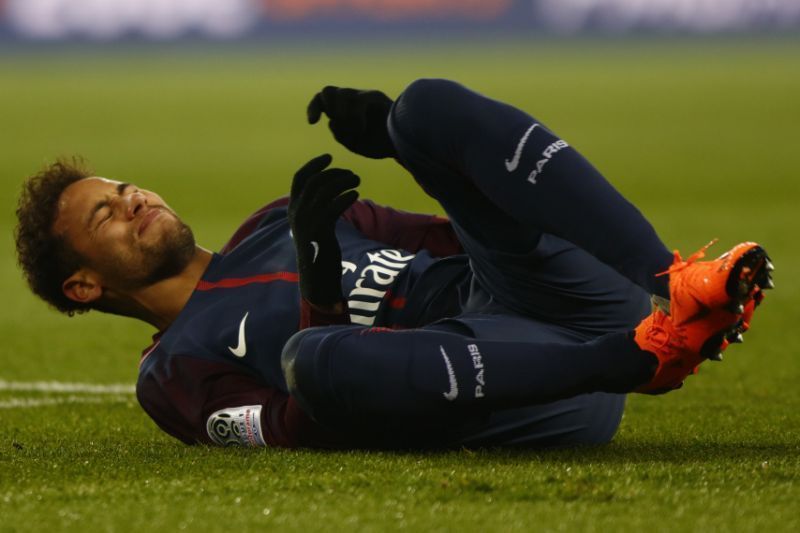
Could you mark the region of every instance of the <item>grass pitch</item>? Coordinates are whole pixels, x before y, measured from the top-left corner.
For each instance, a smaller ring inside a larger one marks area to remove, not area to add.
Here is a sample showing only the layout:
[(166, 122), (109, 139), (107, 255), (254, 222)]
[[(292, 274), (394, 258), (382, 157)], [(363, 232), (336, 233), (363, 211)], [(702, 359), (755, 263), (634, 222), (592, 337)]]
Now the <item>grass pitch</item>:
[[(800, 472), (800, 343), (797, 336), (800, 251), (796, 244), (800, 198), (798, 131), (800, 120), (800, 41), (570, 42), (541, 41), (436, 45), (377, 45), (369, 52), (319, 46), (199, 50), (137, 48), (131, 50), (64, 52), (45, 50), (0, 53), (0, 244), (0, 286), (5, 304), (0, 311), (0, 531), (81, 530), (320, 530), (686, 530), (797, 531), (800, 525), (798, 476)], [(245, 216), (268, 200), (286, 193), (292, 174), (307, 158), (329, 150), (339, 165), (350, 166), (364, 178), (361, 195), (411, 210), (439, 211), (395, 164), (363, 160), (336, 146), (325, 128), (304, 125), (304, 106), (314, 91), (326, 84), (382, 89), (394, 96), (411, 80), (423, 76), (450, 77), (531, 112), (579, 149), (649, 217), (668, 244), (689, 253), (716, 235), (720, 252), (742, 239), (762, 241), (775, 261), (777, 290), (770, 293), (743, 345), (728, 349), (724, 364), (707, 363), (683, 390), (658, 398), (631, 395), (621, 429), (610, 446), (568, 450), (461, 450), (439, 453), (325, 453), (309, 451), (218, 449), (183, 446), (157, 430), (125, 389), (58, 388), (32, 382), (134, 383), (139, 352), (152, 334), (148, 326), (100, 314), (70, 319), (48, 310), (28, 294), (13, 261), (13, 208), (21, 179), (58, 155), (83, 154), (101, 174), (156, 189), (193, 227), (200, 243), (217, 249)]]

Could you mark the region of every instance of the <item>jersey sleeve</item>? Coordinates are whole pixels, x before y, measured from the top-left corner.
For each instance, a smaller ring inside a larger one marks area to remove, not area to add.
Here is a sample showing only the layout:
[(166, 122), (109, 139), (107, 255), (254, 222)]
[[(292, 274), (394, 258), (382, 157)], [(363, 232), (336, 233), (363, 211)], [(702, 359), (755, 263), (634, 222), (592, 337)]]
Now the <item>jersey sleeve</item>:
[(290, 396), (282, 391), (266, 386), (256, 378), (237, 366), (188, 356), (171, 357), (167, 364), (153, 367), (141, 375), (137, 384), (137, 397), (142, 407), (161, 429), (187, 444), (195, 444), (292, 447), (319, 447), (334, 448), (339, 446), (341, 438), (317, 424), (304, 413)]
[(449, 220), (440, 216), (411, 213), (380, 205), (368, 200), (355, 202), (342, 216), (370, 239), (415, 253), (425, 248), (433, 257), (443, 257), (463, 253), (463, 248), (456, 235)]

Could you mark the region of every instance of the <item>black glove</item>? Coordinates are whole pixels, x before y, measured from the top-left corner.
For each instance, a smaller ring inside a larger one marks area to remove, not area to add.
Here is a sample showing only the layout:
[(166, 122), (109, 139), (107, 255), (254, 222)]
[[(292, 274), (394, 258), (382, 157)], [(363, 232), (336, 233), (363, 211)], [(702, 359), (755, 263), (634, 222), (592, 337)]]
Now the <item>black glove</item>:
[(337, 141), (354, 153), (371, 158), (378, 159), (396, 156), (396, 152), (388, 133), (387, 120), (393, 101), (382, 92), (374, 90), (365, 91), (331, 86), (327, 86), (313, 97), (307, 108), (307, 115), (309, 124), (317, 124), (323, 112), (330, 118), (329, 127)]
[(358, 197), (358, 192), (352, 189), (359, 185), (360, 178), (349, 170), (334, 168), (326, 169), (333, 159), (330, 155), (325, 154), (308, 161), (294, 176), (291, 189), (288, 217), (296, 249), (300, 291), (303, 298), (314, 306), (327, 307), (343, 301), (341, 286), (341, 253), (335, 233), (336, 222), (341, 215)]

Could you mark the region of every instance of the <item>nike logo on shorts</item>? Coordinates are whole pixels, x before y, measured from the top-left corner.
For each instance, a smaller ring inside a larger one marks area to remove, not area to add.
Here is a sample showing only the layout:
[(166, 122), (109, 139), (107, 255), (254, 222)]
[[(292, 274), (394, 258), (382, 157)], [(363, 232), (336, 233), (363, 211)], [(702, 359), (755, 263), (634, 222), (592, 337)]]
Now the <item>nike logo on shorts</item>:
[(443, 393), (443, 395), (448, 401), (452, 401), (457, 398), (459, 393), (457, 381), (454, 372), (452, 365), (443, 347), (440, 344), (440, 352), (444, 359), (448, 374), (450, 390), (447, 392)]
[(310, 241), (310, 243), (313, 248), (314, 252), (312, 260), (312, 264), (315, 263), (317, 257), (319, 252), (319, 246), (317, 242), (315, 241)]
[(244, 316), (240, 323), (239, 327), (238, 336), (238, 344), (235, 348), (229, 346), (228, 348), (233, 355), (240, 358), (246, 357), (247, 349), (245, 337), (245, 325), (249, 312), (247, 312)]
[(521, 157), (522, 151), (530, 135), (535, 128), (540, 125), (538, 123), (534, 123), (533, 125), (529, 127), (520, 140), (517, 146), (514, 154), (511, 160), (505, 159), (505, 165), (508, 172), (512, 172), (516, 170), (518, 166)]

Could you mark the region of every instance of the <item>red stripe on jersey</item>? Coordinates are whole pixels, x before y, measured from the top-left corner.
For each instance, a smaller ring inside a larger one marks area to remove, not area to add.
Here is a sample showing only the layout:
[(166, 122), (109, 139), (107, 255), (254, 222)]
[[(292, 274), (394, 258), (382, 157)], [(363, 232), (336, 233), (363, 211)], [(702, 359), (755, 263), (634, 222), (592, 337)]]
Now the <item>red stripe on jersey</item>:
[(269, 283), (275, 281), (299, 282), (299, 274), (292, 272), (277, 272), (241, 278), (226, 278), (218, 281), (212, 282), (201, 280), (197, 285), (196, 290), (205, 291), (220, 288), (234, 288), (256, 283)]
[(386, 327), (372, 327), (361, 330), (358, 334), (362, 336), (370, 333), (393, 332), (394, 332), (394, 330)]

